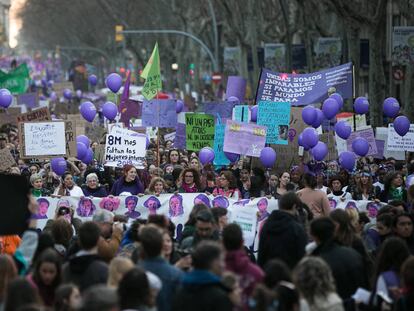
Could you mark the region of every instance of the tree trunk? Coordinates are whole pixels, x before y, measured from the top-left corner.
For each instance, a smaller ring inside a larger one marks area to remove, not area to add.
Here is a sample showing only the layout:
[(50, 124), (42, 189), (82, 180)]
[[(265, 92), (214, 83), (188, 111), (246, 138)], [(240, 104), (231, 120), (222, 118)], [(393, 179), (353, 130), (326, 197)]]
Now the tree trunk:
[[(348, 61), (352, 62), (354, 67), (354, 87), (355, 87), (354, 91), (355, 97), (360, 96), (359, 91), (359, 82), (360, 60), (360, 44), (359, 29), (355, 27), (349, 25), (346, 28), (346, 33), (348, 52)], [(352, 111), (352, 101), (347, 101), (346, 107), (345, 107), (348, 111)]]

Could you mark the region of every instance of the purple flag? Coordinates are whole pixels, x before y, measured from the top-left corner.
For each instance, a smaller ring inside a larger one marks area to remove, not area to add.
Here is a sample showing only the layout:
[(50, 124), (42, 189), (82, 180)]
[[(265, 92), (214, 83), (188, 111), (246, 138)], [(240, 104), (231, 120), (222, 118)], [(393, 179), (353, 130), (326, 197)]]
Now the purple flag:
[(257, 125), (252, 123), (250, 124), (243, 123), (231, 120), (227, 120), (225, 130), (223, 151), (233, 153), (255, 157), (259, 157), (261, 150), (265, 147), (266, 135), (266, 127)]
[(186, 146), (186, 124), (182, 123), (177, 123), (176, 130), (176, 134), (175, 139), (173, 145), (175, 148), (184, 149)]
[(118, 109), (118, 110), (121, 114), (121, 116), (120, 121), (124, 123), (125, 126), (129, 128), (129, 124), (130, 118), (127, 113), (128, 107), (127, 108), (129, 96), (130, 78), (130, 71), (128, 71), (126, 80), (125, 82), (123, 91), (121, 97), (120, 103)]
[(320, 103), (324, 101), (328, 96), (328, 92), (336, 92), (342, 95), (343, 99), (352, 98), (353, 93), (352, 90), (353, 84), (352, 63), (345, 64), (309, 74), (292, 74), (273, 72), (267, 69), (262, 69), (256, 97), (256, 102), (262, 101), (287, 102), (294, 106), (304, 106), (309, 104)]

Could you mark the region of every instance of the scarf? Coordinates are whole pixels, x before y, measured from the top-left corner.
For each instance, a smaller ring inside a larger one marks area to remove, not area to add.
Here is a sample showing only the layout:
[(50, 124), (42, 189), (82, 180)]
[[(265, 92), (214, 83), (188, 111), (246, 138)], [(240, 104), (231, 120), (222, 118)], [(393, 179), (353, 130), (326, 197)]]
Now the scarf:
[(185, 193), (197, 193), (198, 191), (198, 190), (195, 184), (191, 185), (193, 186), (191, 187), (188, 185), (184, 183), (183, 183), (181, 187), (184, 189)]

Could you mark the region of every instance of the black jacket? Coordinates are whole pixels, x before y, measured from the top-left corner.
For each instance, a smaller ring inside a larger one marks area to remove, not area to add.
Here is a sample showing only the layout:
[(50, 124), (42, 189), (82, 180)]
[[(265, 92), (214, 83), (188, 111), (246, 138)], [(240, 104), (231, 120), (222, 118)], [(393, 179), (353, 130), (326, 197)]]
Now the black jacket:
[(368, 288), (363, 260), (361, 255), (353, 249), (349, 247), (341, 246), (333, 241), (329, 241), (319, 245), (313, 252), (312, 255), (321, 257), (330, 267), (336, 282), (337, 292), (342, 299), (350, 298), (356, 291), (359, 287)]
[(103, 261), (96, 255), (82, 255), (80, 256), (74, 256), (64, 265), (62, 270), (63, 280), (64, 283), (73, 283), (79, 287), (81, 291), (83, 291), (93, 285), (100, 284), (104, 284), (107, 282), (108, 274), (108, 268), (107, 264)]
[(229, 298), (229, 290), (221, 284), (220, 280), (204, 270), (193, 270), (193, 271), (185, 275), (183, 281), (183, 286), (179, 291), (176, 296), (173, 303), (172, 311), (212, 311), (210, 310), (219, 311), (233, 311), (233, 306)]
[(293, 268), (301, 259), (305, 253), (305, 247), (308, 241), (307, 236), (303, 227), (296, 219), (293, 215), (283, 211), (276, 210), (270, 214), (260, 233), (258, 256), (258, 264), (263, 267), (269, 260), (276, 258), (285, 262), (289, 267)]

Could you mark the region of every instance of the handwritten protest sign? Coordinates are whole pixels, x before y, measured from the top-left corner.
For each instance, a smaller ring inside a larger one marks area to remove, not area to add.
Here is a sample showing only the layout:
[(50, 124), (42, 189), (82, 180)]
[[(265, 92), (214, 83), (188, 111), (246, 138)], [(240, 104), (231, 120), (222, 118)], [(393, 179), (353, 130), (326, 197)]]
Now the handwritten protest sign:
[(186, 125), (186, 149), (196, 151), (201, 149), (204, 147), (213, 147), (214, 137), (214, 131), (215, 125), (214, 120), (214, 116), (207, 114), (189, 113), (185, 113)]
[(225, 155), (223, 149), (224, 140), (225, 128), (225, 124), (219, 123), (217, 123), (215, 127), (214, 142), (214, 152), (215, 156), (214, 161), (214, 165), (221, 166), (227, 165), (231, 163), (230, 162)]
[(223, 151), (233, 153), (255, 157), (259, 157), (261, 150), (265, 147), (266, 133), (266, 127), (254, 124), (247, 124), (231, 120), (227, 120), (225, 132), (224, 143)]
[(157, 100), (155, 99), (150, 101), (144, 101), (142, 108), (142, 125), (145, 127), (173, 128), (176, 127), (177, 121), (177, 117), (175, 100)]
[(77, 155), (76, 133), (76, 121), (65, 121), (65, 127), (66, 147), (66, 152), (69, 158), (70, 157), (76, 157)]
[(0, 149), (0, 171), (4, 171), (17, 164), (15, 160), (11, 154), (9, 149), (7, 148), (2, 148), (4, 149)]
[(369, 128), (361, 130), (354, 132), (353, 131), (347, 140), (347, 150), (349, 151), (353, 151), (352, 147), (352, 143), (357, 137), (361, 137), (366, 139), (368, 141), (369, 145), (369, 149), (367, 155), (368, 156), (374, 155), (378, 153), (374, 134), (374, 133), (372, 128)]
[(29, 157), (44, 156), (53, 156), (57, 155), (66, 156), (65, 122), (47, 122), (27, 123), (23, 123), (24, 130), (25, 156)]
[(205, 112), (206, 114), (210, 114), (216, 117), (218, 113), (219, 114), (221, 118), (227, 119), (232, 117), (232, 112), (234, 104), (233, 102), (204, 102), (206, 103), (201, 103), (198, 107), (197, 112)]
[(232, 119), (239, 122), (248, 123), (250, 119), (250, 113), (249, 106), (247, 105), (235, 105), (233, 109), (233, 114)]
[(293, 105), (300, 106), (323, 102), (328, 96), (328, 90), (333, 89), (341, 94), (343, 98), (347, 99), (352, 97), (352, 63), (348, 63), (340, 66), (330, 68), (325, 70), (308, 74), (290, 74), (274, 72), (267, 69), (262, 69), (256, 100), (261, 101), (288, 102)]
[(395, 132), (392, 122), (388, 125), (388, 137), (387, 144), (388, 150), (395, 151), (406, 151), (413, 152), (414, 150), (414, 124), (411, 124), (410, 127), (409, 132), (403, 137), (402, 137)]
[(381, 140), (384, 142), (384, 147), (383, 154), (384, 158), (391, 158), (391, 157), (397, 160), (405, 160), (405, 152), (403, 151), (392, 151), (388, 149), (387, 140), (388, 142), (388, 128), (384, 127), (377, 127), (376, 130), (376, 139)]
[(262, 101), (258, 103), (257, 124), (262, 125), (267, 127), (266, 143), (275, 144), (288, 145), (288, 136), (290, 116), (291, 107), (290, 103), (284, 102), (277, 102), (279, 103)]
[(130, 130), (118, 127), (113, 127), (111, 132), (106, 136), (105, 153), (105, 159), (104, 166), (117, 167), (122, 167), (126, 164), (131, 164), (138, 168), (144, 168), (143, 163), (146, 153), (146, 137), (144, 134), (140, 134)]
[(25, 122), (44, 121), (50, 121), (51, 119), (50, 113), (48, 108), (44, 107), (29, 112), (18, 115), (16, 119), (18, 123), (19, 122)]

